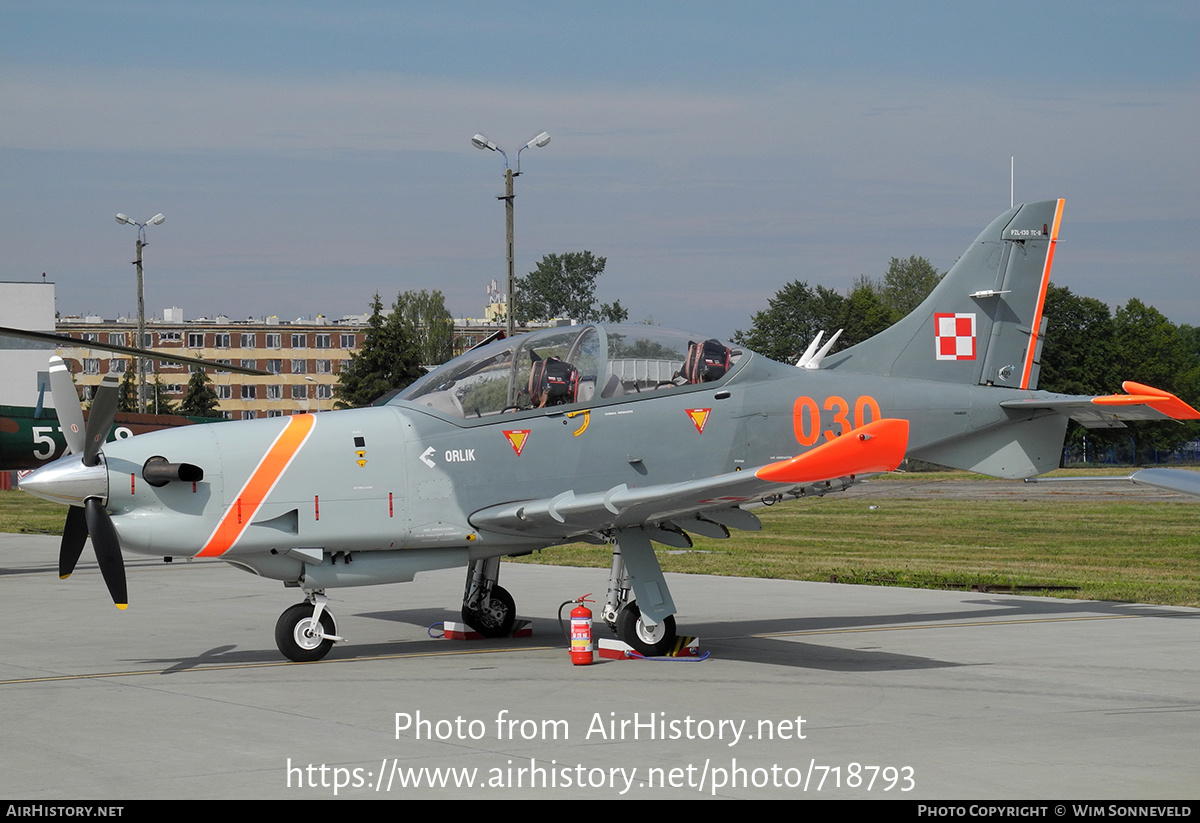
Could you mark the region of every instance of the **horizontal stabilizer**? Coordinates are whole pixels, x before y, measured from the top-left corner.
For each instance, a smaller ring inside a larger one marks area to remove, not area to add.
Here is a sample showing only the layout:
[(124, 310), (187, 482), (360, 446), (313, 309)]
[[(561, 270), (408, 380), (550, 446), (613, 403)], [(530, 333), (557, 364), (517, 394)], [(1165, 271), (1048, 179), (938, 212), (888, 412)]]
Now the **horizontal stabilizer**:
[(1126, 381), (1121, 385), (1128, 394), (1099, 396), (1053, 396), (1003, 401), (1000, 405), (1005, 408), (1017, 410), (1031, 410), (1044, 409), (1054, 411), (1069, 417), (1087, 428), (1122, 428), (1125, 420), (1200, 420), (1200, 412), (1169, 392), (1131, 381)]
[(1074, 484), (1085, 483), (1103, 483), (1128, 482), (1192, 496), (1200, 498), (1200, 472), (1163, 468), (1148, 468), (1123, 476), (1067, 477), (1026, 478), (1025, 482)]
[(1150, 468), (1135, 472), (1128, 478), (1136, 484), (1150, 486), (1193, 496), (1200, 497), (1200, 473), (1176, 469)]

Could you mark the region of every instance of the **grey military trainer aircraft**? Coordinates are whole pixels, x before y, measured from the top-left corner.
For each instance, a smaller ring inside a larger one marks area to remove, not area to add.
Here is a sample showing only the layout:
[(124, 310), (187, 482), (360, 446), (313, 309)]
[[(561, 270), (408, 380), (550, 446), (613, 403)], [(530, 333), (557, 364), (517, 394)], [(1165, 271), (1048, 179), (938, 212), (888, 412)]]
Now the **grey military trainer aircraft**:
[(306, 600), (282, 613), (275, 630), (281, 653), (296, 661), (320, 659), (340, 639), (324, 593), (331, 588), (410, 581), (423, 570), (466, 567), (463, 620), (486, 636), (507, 635), (517, 614), (512, 596), (498, 584), (500, 559), (579, 540), (610, 544), (614, 556), (602, 616), (623, 640), (644, 654), (661, 654), (676, 641), (675, 606), (651, 544), (690, 547), (690, 534), (722, 539), (733, 529), (759, 529), (754, 506), (841, 490), (869, 473), (891, 471), (907, 456), (1005, 478), (1032, 477), (1057, 466), (1068, 417), (1090, 426), (1120, 426), (1122, 419), (1197, 418), (1198, 412), (1169, 393), (1127, 382), (1125, 394), (1102, 397), (1065, 396), (1036, 391), (1045, 320), (1041, 314), (1064, 204), (1059, 200), (1019, 205), (994, 219), (915, 312), (871, 340), (833, 354), (811, 347), (797, 365), (783, 364), (718, 341), (645, 326), (572, 325), (514, 337), (471, 351), (425, 376), (385, 405), (365, 409), (188, 427), (102, 444), (95, 433), (107, 430), (105, 390), (97, 399), (85, 430), (70, 442), (71, 454), (25, 478), (22, 489), (71, 505), (60, 552), (60, 574), (71, 573), (89, 532), (109, 590), (119, 607), (128, 602), (121, 551), (168, 557), (209, 557), (305, 591)]

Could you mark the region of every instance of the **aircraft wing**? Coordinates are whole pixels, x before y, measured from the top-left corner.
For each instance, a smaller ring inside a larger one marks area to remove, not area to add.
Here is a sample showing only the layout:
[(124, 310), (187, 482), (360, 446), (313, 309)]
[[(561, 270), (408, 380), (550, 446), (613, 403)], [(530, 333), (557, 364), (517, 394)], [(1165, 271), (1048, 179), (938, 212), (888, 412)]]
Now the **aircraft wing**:
[(470, 519), (475, 528), (518, 535), (558, 539), (578, 538), (597, 531), (661, 523), (668, 531), (680, 527), (711, 536), (727, 536), (724, 527), (757, 529), (757, 519), (737, 507), (763, 497), (841, 478), (894, 470), (905, 457), (909, 425), (907, 420), (882, 418), (792, 458), (752, 469), (676, 483), (631, 488), (623, 484), (605, 491), (577, 495), (571, 489), (553, 497), (509, 502), (477, 511)]
[(1200, 412), (1169, 392), (1131, 381), (1126, 381), (1121, 386), (1127, 394), (1100, 396), (1056, 396), (1003, 401), (1000, 405), (1005, 408), (1034, 410), (1047, 409), (1066, 415), (1087, 428), (1124, 428), (1123, 420), (1181, 420), (1200, 419)]

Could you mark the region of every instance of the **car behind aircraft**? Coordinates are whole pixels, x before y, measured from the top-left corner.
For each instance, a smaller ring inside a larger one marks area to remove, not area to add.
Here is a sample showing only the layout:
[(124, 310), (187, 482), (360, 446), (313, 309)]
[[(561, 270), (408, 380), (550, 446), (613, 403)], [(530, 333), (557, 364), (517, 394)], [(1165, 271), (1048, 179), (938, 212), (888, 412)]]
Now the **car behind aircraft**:
[(853, 484), (865, 474), (892, 470), (907, 456), (1006, 478), (1032, 477), (1057, 466), (1068, 417), (1090, 426), (1119, 426), (1121, 419), (1197, 418), (1198, 412), (1166, 392), (1127, 382), (1128, 394), (1094, 398), (1036, 392), (1044, 319), (1041, 315), (1063, 208), (1060, 200), (1020, 205), (1002, 214), (985, 229), (921, 306), (882, 334), (836, 354), (809, 351), (798, 369), (712, 339), (643, 326), (575, 325), (524, 335), (476, 349), (428, 374), (382, 407), (169, 430), (102, 446), (92, 432), (107, 431), (105, 404), (98, 397), (86, 430), (71, 441), (72, 454), (24, 479), (24, 490), (71, 505), (60, 553), (60, 574), (70, 574), (89, 532), (112, 597), (123, 608), (127, 601), (121, 550), (168, 557), (210, 557), (304, 590), (307, 599), (284, 612), (275, 629), (280, 652), (294, 660), (320, 660), (339, 638), (323, 592), (331, 588), (408, 581), (421, 571), (466, 566), (463, 619), (486, 636), (507, 635), (516, 613), (513, 597), (498, 584), (500, 558), (581, 540), (611, 544), (613, 560), (602, 616), (623, 640), (645, 655), (663, 653), (675, 643), (675, 606), (651, 545), (691, 546), (689, 533), (715, 538), (761, 525), (749, 508), (760, 502), (821, 495)]

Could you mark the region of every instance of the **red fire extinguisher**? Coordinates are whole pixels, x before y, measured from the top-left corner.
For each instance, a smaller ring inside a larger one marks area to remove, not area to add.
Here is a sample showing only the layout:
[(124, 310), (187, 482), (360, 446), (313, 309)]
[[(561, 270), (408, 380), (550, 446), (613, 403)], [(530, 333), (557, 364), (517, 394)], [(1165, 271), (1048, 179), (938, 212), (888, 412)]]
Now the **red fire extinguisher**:
[(582, 604), (595, 601), (588, 600), (590, 593), (573, 601), (578, 605), (570, 612), (570, 657), (573, 665), (588, 665), (594, 662), (594, 649), (592, 629), (592, 611)]

